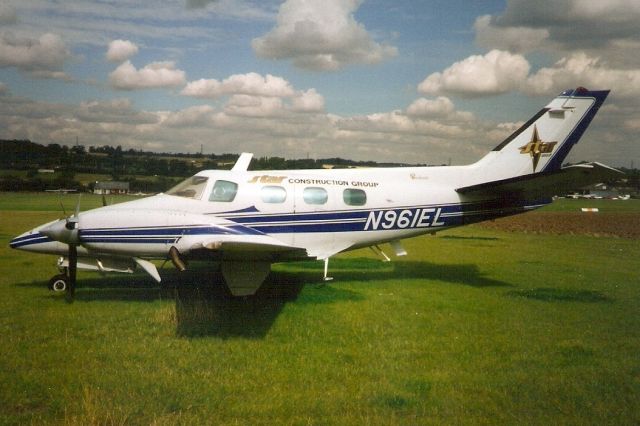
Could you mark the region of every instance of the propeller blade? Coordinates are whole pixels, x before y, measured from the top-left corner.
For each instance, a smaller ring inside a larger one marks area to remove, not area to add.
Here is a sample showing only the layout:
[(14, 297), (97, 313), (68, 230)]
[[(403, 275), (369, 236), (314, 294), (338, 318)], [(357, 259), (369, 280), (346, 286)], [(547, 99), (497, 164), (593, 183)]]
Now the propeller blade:
[(81, 196), (83, 194), (79, 194), (78, 199), (76, 206), (75, 211), (73, 216), (77, 218), (79, 214), (80, 210), (80, 206)]
[(74, 244), (69, 244), (68, 261), (68, 286), (66, 294), (67, 301), (73, 301), (75, 293), (76, 278), (77, 266), (77, 246)]
[(64, 215), (64, 217), (67, 217), (67, 213), (61, 198), (59, 199), (59, 203)]

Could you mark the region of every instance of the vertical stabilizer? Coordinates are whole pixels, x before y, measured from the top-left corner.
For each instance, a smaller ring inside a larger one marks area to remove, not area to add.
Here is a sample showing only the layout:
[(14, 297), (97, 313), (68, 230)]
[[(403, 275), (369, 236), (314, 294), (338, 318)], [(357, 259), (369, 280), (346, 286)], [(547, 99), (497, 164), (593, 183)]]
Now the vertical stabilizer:
[(558, 170), (571, 149), (578, 141), (588, 126), (610, 91), (592, 91), (582, 88), (567, 90), (554, 99), (527, 122), (476, 164), (478, 181), (491, 181), (542, 172)]

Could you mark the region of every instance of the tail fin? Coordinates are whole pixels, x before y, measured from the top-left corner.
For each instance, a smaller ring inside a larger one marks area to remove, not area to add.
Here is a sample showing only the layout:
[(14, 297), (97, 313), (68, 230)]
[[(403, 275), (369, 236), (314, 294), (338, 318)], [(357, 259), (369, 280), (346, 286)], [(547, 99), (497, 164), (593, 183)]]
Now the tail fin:
[(610, 91), (590, 91), (581, 87), (574, 90), (567, 90), (554, 99), (526, 123), (499, 145), (491, 152), (474, 165), (477, 169), (477, 182), (484, 182), (511, 178), (536, 173), (558, 170), (571, 149), (578, 141), (590, 123)]

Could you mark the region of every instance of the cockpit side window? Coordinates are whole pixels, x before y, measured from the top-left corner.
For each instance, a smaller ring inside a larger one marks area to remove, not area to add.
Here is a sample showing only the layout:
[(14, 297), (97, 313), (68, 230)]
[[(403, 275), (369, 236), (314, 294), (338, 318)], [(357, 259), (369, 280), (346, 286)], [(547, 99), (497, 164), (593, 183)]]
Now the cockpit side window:
[(192, 176), (167, 191), (166, 190), (166, 194), (176, 196), (187, 198), (196, 199), (200, 199), (203, 191), (207, 183), (208, 178), (203, 176)]
[(209, 201), (218, 202), (231, 202), (235, 199), (237, 192), (238, 188), (238, 184), (229, 181), (223, 180), (217, 180), (214, 185), (209, 197)]

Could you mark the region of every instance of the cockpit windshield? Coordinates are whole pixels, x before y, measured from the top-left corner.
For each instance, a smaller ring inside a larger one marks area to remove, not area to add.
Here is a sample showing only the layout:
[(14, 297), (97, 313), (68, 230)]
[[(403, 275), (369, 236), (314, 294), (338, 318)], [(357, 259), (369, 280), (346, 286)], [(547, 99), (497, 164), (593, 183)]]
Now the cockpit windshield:
[(165, 192), (168, 195), (170, 195), (194, 199), (200, 199), (203, 191), (207, 183), (208, 178), (203, 176), (192, 176)]

